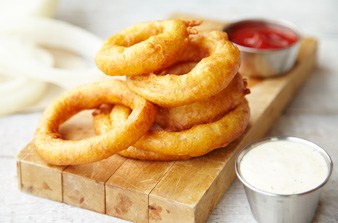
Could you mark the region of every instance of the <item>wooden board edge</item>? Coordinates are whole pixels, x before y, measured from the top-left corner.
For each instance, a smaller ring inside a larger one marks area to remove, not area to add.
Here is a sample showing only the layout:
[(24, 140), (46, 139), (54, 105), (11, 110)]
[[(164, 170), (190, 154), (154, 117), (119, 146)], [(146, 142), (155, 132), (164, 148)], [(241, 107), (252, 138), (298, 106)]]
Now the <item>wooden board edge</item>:
[(22, 185), (21, 170), (21, 161), (17, 159), (16, 162), (17, 170), (18, 188), (21, 192), (22, 190)]
[[(149, 210), (149, 195), (153, 189), (157, 185), (159, 181), (172, 167), (174, 161), (167, 162), (155, 161), (156, 162), (149, 161), (135, 160), (130, 159), (124, 163), (122, 167), (117, 170), (116, 173), (109, 178), (105, 185), (106, 189), (106, 197), (112, 197), (112, 193), (118, 196), (120, 201), (111, 201), (106, 199), (107, 214), (127, 220), (141, 222), (148, 222)], [(138, 170), (129, 174), (133, 175), (136, 174), (136, 178), (138, 182), (147, 181), (149, 183), (133, 184), (133, 180), (130, 181), (129, 178), (123, 178), (121, 177), (128, 174), (128, 170), (136, 169)], [(119, 203), (124, 204), (123, 200), (128, 202), (130, 206), (123, 211), (117, 208)], [(156, 174), (149, 177), (149, 174), (153, 173), (154, 168), (158, 170)], [(138, 201), (138, 197), (142, 202)]]
[(104, 182), (100, 182), (86, 178), (82, 176), (63, 172), (62, 175), (62, 191), (63, 203), (74, 206), (104, 214), (105, 214), (105, 189)]

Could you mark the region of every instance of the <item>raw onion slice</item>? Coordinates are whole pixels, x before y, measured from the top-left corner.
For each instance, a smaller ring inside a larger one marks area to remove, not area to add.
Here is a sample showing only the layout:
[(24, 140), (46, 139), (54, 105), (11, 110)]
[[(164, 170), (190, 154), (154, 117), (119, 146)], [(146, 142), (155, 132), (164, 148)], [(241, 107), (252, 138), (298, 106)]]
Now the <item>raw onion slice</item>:
[[(28, 18), (14, 23), (9, 24), (0, 25), (0, 33), (9, 37), (21, 38), (32, 44), (53, 48), (61, 49), (72, 52), (88, 60), (92, 63), (95, 54), (102, 44), (102, 40), (90, 33), (78, 27), (68, 24), (64, 22), (45, 18), (39, 18)], [(30, 63), (24, 67), (11, 65), (13, 69), (20, 73), (25, 73), (28, 77), (48, 81), (64, 88), (70, 88), (87, 83), (97, 81), (105, 77), (94, 65), (92, 68), (83, 69), (69, 70), (45, 66), (40, 66), (36, 64)], [(21, 72), (29, 69), (30, 72)]]
[[(20, 111), (26, 107), (34, 103), (40, 99), (47, 89), (48, 84), (46, 82), (28, 78), (24, 76), (30, 76), (30, 70), (26, 69), (26, 65), (33, 64), (38, 64), (39, 66), (50, 67), (54, 65), (54, 58), (47, 51), (40, 49), (26, 46), (21, 44), (13, 39), (1, 37), (0, 40), (0, 115), (8, 114), (14, 112)], [(21, 68), (21, 73), (18, 73), (14, 68)], [(7, 65), (11, 63), (11, 67)]]
[(25, 107), (30, 105), (40, 99), (43, 94), (47, 89), (47, 84), (44, 82), (34, 80), (30, 80), (25, 78), (18, 78), (14, 79), (5, 79), (0, 82), (0, 116), (3, 115), (18, 111)]

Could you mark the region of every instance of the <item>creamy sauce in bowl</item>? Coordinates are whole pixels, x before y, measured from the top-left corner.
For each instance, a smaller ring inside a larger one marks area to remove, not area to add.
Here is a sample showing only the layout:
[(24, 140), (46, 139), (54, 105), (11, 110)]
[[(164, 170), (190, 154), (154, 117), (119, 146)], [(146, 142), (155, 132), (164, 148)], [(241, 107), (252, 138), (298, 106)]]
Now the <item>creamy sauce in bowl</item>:
[(258, 144), (248, 151), (242, 158), (239, 164), (239, 172), (242, 179), (250, 185), (262, 191), (277, 194), (281, 194), (285, 195), (302, 193), (314, 189), (323, 183), (327, 178), (329, 174), (329, 166), (327, 161), (321, 153), (314, 147), (305, 143), (286, 140), (273, 140)]

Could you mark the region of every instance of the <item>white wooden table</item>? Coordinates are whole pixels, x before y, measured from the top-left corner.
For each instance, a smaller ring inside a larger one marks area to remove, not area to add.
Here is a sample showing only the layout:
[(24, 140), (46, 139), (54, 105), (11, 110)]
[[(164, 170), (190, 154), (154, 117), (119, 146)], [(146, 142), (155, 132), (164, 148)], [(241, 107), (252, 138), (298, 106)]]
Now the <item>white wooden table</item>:
[[(105, 38), (127, 26), (140, 22), (167, 18), (172, 13), (181, 12), (199, 15), (213, 19), (229, 21), (247, 17), (262, 17), (287, 19), (297, 24), (301, 27), (304, 34), (315, 36), (319, 41), (319, 66), (272, 128), (268, 135), (287, 135), (301, 137), (317, 143), (326, 149), (332, 157), (334, 163), (338, 163), (338, 64), (337, 60), (338, 54), (338, 0), (290, 0), (276, 1), (262, 0), (258, 1), (232, 0), (210, 0), (206, 1), (180, 0), (161, 1), (151, 0), (138, 1), (116, 0), (103, 0), (99, 1), (81, 0), (66, 1), (60, 0), (57, 14), (57, 18), (85, 28), (101, 37)], [(0, 222), (124, 222), (122, 220), (22, 193), (17, 188), (17, 179), (15, 159), (17, 152), (21, 149), (31, 140), (41, 113), (37, 112), (29, 114), (18, 114), (0, 117)], [(252, 216), (241, 184), (236, 180), (230, 190), (226, 193), (209, 218), (208, 222), (255, 222)], [(337, 168), (335, 167), (331, 179), (322, 192), (319, 208), (314, 222), (338, 222), (338, 203)]]

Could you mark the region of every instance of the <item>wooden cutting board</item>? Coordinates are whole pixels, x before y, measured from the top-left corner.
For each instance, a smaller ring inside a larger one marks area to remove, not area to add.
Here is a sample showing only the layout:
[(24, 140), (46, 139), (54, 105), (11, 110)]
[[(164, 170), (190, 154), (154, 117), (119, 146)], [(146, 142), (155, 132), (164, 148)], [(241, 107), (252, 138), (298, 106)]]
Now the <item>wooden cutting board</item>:
[[(115, 155), (105, 160), (90, 164), (75, 166), (51, 166), (42, 161), (36, 153), (32, 144), (28, 144), (17, 156), (17, 166), (19, 187), (22, 191), (50, 199), (124, 219), (136, 222), (202, 222), (206, 221), (211, 212), (235, 178), (234, 162), (238, 153), (248, 144), (264, 136), (314, 68), (316, 64), (317, 41), (313, 38), (305, 37), (302, 41), (297, 63), (293, 69), (286, 75), (276, 78), (261, 80), (250, 79), (251, 94), (247, 96), (251, 109), (251, 115), (250, 126), (242, 137), (230, 145), (212, 152), (202, 157), (186, 161), (164, 162), (151, 162), (128, 159)], [(89, 136), (93, 134), (90, 112), (82, 112), (62, 126), (61, 131), (65, 138), (77, 139)], [(203, 30), (219, 29), (223, 28), (223, 23), (218, 22), (206, 21), (203, 26)]]

